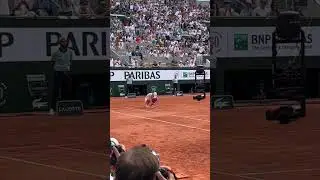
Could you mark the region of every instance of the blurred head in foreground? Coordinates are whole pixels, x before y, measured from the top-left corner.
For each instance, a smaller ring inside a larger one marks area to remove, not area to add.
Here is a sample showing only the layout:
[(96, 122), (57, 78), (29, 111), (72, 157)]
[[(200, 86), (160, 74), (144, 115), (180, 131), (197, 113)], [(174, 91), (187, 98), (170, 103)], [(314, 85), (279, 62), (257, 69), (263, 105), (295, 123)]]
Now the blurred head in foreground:
[(156, 176), (156, 173), (159, 169), (159, 161), (158, 159), (151, 151), (147, 146), (137, 146), (133, 148), (132, 148), (126, 152), (122, 153), (117, 162), (116, 167), (116, 174), (115, 179), (118, 180), (154, 180)]

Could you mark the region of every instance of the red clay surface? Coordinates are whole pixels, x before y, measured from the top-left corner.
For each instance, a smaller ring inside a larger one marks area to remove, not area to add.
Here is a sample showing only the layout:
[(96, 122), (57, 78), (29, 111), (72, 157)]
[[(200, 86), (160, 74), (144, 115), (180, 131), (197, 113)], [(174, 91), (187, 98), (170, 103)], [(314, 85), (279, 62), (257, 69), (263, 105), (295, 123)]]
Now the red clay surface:
[(128, 148), (136, 145), (143, 144), (149, 145), (159, 153), (162, 164), (172, 167), (174, 171), (180, 174), (189, 175), (188, 179), (205, 180), (210, 180), (210, 139), (209, 98), (199, 102), (192, 99), (192, 96), (175, 97), (169, 96), (160, 96), (160, 103), (157, 108), (150, 110), (144, 109), (144, 98), (139, 97), (134, 99), (115, 98), (111, 99), (111, 122), (110, 135), (116, 138)]
[(289, 124), (283, 125), (265, 120), (264, 114), (267, 107), (244, 107), (237, 109), (222, 111), (213, 111), (212, 130), (212, 142), (213, 144), (211, 157), (212, 169), (214, 173), (212, 179), (223, 180), (282, 180), (286, 179), (295, 180), (299, 180), (303, 179), (310, 180), (316, 180), (320, 179), (320, 145), (317, 138), (320, 137), (320, 120), (319, 115), (320, 109), (320, 105), (307, 105), (307, 116)]
[(86, 114), (82, 116), (72, 117), (63, 117), (43, 115), (14, 117), (0, 117), (0, 180), (19, 180), (23, 179), (42, 180), (61, 180), (65, 179), (72, 180), (97, 180), (106, 179), (109, 165), (108, 161), (108, 157), (105, 153), (106, 139), (108, 131), (108, 122), (106, 118), (106, 112), (98, 113)]

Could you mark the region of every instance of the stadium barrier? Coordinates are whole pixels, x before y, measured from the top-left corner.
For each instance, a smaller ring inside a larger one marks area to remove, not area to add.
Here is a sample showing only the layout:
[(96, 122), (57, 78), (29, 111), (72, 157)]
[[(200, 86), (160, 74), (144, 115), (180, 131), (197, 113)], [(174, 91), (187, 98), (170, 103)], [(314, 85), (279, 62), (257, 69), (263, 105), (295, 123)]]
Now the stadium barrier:
[(78, 100), (67, 100), (65, 101), (58, 101), (56, 106), (57, 114), (60, 116), (67, 116), (82, 115), (83, 113), (83, 105), (82, 101)]
[[(188, 93), (194, 88), (195, 80), (194, 73), (195, 75), (195, 69), (191, 68), (176, 68), (158, 68), (154, 69), (140, 68), (133, 69), (115, 68), (110, 69), (110, 87), (112, 91), (111, 97), (120, 97), (125, 96), (126, 88), (126, 80), (130, 74), (133, 79), (133, 83), (134, 89), (136, 96), (145, 95), (149, 92), (156, 91), (160, 95), (172, 95), (172, 81), (176, 75), (178, 78), (178, 91)], [(210, 70), (209, 68), (205, 70), (206, 72), (206, 88), (208, 92), (210, 88)]]

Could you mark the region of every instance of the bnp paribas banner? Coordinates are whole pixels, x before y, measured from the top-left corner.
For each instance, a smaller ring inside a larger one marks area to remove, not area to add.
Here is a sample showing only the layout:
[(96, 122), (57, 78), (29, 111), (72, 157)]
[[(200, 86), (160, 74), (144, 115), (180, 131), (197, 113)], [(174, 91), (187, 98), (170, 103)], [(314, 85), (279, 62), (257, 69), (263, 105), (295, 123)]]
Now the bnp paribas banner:
[(58, 40), (63, 37), (66, 38), (69, 43), (69, 47), (73, 52), (73, 60), (107, 60), (109, 51), (109, 28), (84, 28), (80, 27), (68, 28), (52, 28), (48, 27), (40, 28), (24, 28), (21, 27), (17, 28), (0, 28), (0, 62), (9, 62), (32, 61), (50, 61), (52, 54), (59, 48), (59, 44)]
[[(134, 81), (170, 81), (174, 79), (175, 77), (179, 80), (195, 80), (195, 70), (110, 70), (110, 80), (111, 82), (116, 81), (126, 81), (126, 80), (129, 76), (133, 78)], [(210, 80), (210, 70), (205, 70), (206, 76), (205, 74), (205, 79)], [(197, 75), (197, 79), (203, 79), (203, 76)]]
[[(272, 57), (272, 34), (276, 27), (212, 27), (210, 30), (210, 35), (212, 39), (211, 44), (212, 51), (216, 57)], [(320, 41), (316, 41), (320, 38), (320, 27), (302, 27), (306, 35), (306, 56), (320, 56), (320, 48), (319, 50)], [(278, 52), (278, 56), (297, 56), (299, 52), (300, 48), (300, 44), (277, 44)]]

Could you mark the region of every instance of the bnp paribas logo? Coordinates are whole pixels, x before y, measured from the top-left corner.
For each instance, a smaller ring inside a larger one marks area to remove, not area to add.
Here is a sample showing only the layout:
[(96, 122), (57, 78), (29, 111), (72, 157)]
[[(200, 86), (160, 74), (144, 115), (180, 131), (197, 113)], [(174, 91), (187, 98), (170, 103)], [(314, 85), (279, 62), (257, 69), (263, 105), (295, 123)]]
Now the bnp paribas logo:
[(244, 50), (248, 50), (248, 34), (244, 34), (236, 33), (234, 35), (234, 50), (240, 51)]
[(188, 78), (188, 72), (183, 72), (183, 78)]

